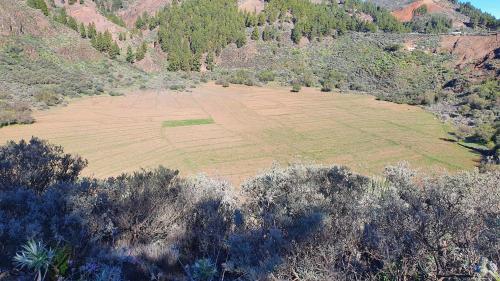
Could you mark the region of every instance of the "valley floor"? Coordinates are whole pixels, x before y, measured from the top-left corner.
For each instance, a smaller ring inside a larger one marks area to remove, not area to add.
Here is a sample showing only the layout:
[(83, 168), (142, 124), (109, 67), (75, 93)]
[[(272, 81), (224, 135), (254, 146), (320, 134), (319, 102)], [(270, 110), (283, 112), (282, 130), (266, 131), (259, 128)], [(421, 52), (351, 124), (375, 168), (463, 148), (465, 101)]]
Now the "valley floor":
[[(328, 164), (335, 163), (350, 166), (353, 170), (366, 174), (379, 174), (387, 164), (406, 160), (416, 167), (431, 171), (443, 168), (454, 171), (472, 168), (479, 159), (478, 155), (448, 140), (448, 127), (420, 108), (375, 100), (373, 96), (329, 93), (323, 93), (316, 89), (305, 88), (299, 93), (292, 93), (286, 88), (232, 86), (225, 88), (209, 83), (187, 92), (159, 91), (141, 91), (118, 97), (102, 96), (88, 97), (73, 101), (68, 106), (35, 113), (36, 124), (11, 126), (0, 129), (0, 143), (35, 136), (63, 146), (68, 153), (76, 153), (89, 160), (89, 165), (84, 174), (99, 177), (113, 176), (143, 168), (152, 168), (160, 165), (179, 170), (185, 175), (203, 172), (228, 179), (234, 184), (239, 184), (248, 177), (268, 168), (275, 162), (284, 164), (296, 161)], [(210, 124), (179, 126), (169, 127), (164, 121), (200, 119), (211, 119), (215, 122)]]

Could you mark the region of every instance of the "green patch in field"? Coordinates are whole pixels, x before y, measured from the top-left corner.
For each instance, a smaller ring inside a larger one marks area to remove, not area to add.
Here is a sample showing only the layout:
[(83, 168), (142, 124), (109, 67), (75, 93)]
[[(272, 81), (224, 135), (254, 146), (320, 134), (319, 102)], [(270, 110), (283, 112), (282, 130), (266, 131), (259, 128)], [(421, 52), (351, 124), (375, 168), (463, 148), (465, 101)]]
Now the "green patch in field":
[(206, 119), (196, 119), (176, 120), (171, 120), (165, 121), (162, 123), (162, 127), (172, 127), (189, 126), (202, 125), (213, 124), (214, 120), (212, 118), (208, 118)]

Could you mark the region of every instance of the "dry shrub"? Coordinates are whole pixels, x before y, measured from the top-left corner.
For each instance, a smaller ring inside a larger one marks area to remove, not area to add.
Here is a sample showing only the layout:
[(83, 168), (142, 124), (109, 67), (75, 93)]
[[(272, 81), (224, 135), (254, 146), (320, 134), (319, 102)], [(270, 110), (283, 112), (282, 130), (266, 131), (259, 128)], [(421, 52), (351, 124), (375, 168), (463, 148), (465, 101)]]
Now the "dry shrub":
[(42, 240), (51, 247), (67, 246), (71, 249), (71, 275), (64, 280), (83, 280), (96, 276), (95, 267), (104, 272), (115, 272), (116, 280), (145, 280), (154, 276), (158, 280), (202, 280), (206, 277), (228, 280), (417, 280), (493, 278), (500, 259), (500, 169), (481, 173), (476, 171), (430, 176), (420, 174), (403, 163), (387, 168), (383, 178), (369, 178), (355, 174), (345, 167), (304, 165), (298, 164), (285, 168), (275, 167), (243, 184), (243, 203), (234, 199), (238, 197), (227, 183), (202, 176), (189, 179), (179, 178), (178, 172), (161, 167), (150, 171), (141, 171), (106, 180), (78, 179), (78, 173), (86, 162), (42, 141), (35, 139), (28, 143), (12, 143), (0, 148), (0, 184), (4, 184), (0, 191), (0, 266), (11, 266), (10, 259), (27, 239)]

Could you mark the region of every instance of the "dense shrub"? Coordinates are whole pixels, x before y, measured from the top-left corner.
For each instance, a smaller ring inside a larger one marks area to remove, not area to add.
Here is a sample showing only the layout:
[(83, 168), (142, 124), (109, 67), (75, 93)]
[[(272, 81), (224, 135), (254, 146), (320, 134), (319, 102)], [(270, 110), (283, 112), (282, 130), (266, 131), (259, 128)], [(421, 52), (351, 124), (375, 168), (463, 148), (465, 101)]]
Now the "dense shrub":
[(292, 82), (292, 87), (291, 91), (296, 93), (299, 92), (300, 92), (301, 88), (301, 84), (297, 81), (293, 81), (295, 82)]
[[(354, 241), (359, 240), (360, 230), (366, 216), (366, 185), (369, 181), (367, 177), (357, 176), (344, 167), (308, 167), (299, 165), (284, 169), (274, 169), (242, 185), (246, 200), (244, 208), (244, 222), (240, 227), (241, 234), (237, 233), (230, 239), (231, 247), (231, 258), (236, 268), (251, 275), (246, 280), (258, 280), (272, 272), (285, 279), (293, 279), (295, 274), (307, 280), (326, 280), (334, 277), (332, 274), (337, 266), (339, 271), (345, 270), (344, 265), (336, 266), (337, 261), (343, 259), (342, 255), (350, 251), (353, 259), (357, 256)], [(313, 272), (321, 272), (321, 269), (331, 271), (314, 277)]]
[(222, 245), (226, 232), (230, 230), (232, 202), (224, 193), (228, 185), (201, 177), (189, 182), (177, 177), (178, 172), (162, 168), (149, 172), (143, 171), (109, 180), (103, 183), (94, 191), (96, 195), (92, 197), (86, 196), (79, 198), (79, 204), (86, 207), (79, 210), (80, 216), (84, 217), (89, 233), (102, 245), (106, 245), (112, 249), (124, 251), (130, 257), (140, 262), (166, 268), (170, 266), (179, 266), (178, 262), (191, 263), (197, 258), (208, 257), (217, 258), (217, 254)]
[(322, 86), (321, 91), (326, 92), (330, 92), (335, 89), (340, 89), (344, 83), (345, 79), (343, 75), (339, 72), (335, 70), (330, 70), (325, 76), (321, 82)]
[(31, 114), (31, 110), (29, 104), (25, 102), (5, 102), (0, 99), (0, 127), (15, 124), (29, 124), (35, 122)]
[(252, 236), (236, 239), (240, 246), (235, 254), (239, 261), (246, 261), (244, 271), (264, 275), (267, 270), (284, 279), (326, 280), (385, 279), (410, 279), (416, 276), (426, 279), (436, 279), (448, 277), (475, 277), (483, 259), (492, 262), (499, 261), (498, 250), (499, 245), (498, 206), (500, 198), (498, 188), (499, 172), (482, 175), (474, 172), (428, 178), (421, 178), (405, 165), (387, 167), (384, 180), (373, 180), (353, 174), (348, 169), (336, 167), (330, 168), (297, 166), (282, 170), (273, 170), (244, 185), (247, 196), (245, 227), (252, 229)]
[[(370, 178), (355, 174), (345, 167), (308, 166), (297, 164), (284, 169), (276, 167), (244, 183), (241, 194), (235, 194), (227, 183), (200, 176), (189, 179), (179, 178), (178, 172), (161, 167), (151, 171), (141, 171), (105, 180), (77, 179), (75, 169), (52, 168), (63, 167), (75, 157), (65, 155), (61, 149), (35, 139), (31, 143), (10, 143), (1, 148), (2, 183), (6, 178), (10, 183), (0, 191), (0, 267), (11, 267), (11, 260), (28, 240), (33, 239), (44, 249), (54, 249), (48, 276), (52, 279), (72, 280), (184, 280), (183, 276), (190, 280), (267, 280), (275, 278), (282, 280), (417, 280), (494, 278), (498, 273), (500, 227), (498, 223), (500, 199), (498, 186), (500, 170), (481, 174), (477, 171), (429, 177), (415, 172), (404, 164), (388, 167), (382, 178)], [(31, 279), (38, 273), (26, 270), (4, 272), (8, 280)], [(48, 180), (19, 177), (17, 173), (37, 174)]]
[(227, 81), (230, 83), (234, 84), (238, 84), (250, 86), (253, 86), (257, 84), (255, 77), (253, 72), (244, 69), (240, 69), (230, 74)]
[[(386, 168), (386, 175), (388, 190), (384, 192), (376, 211), (372, 212), (373, 216), (368, 235), (375, 239), (373, 256), (383, 253), (392, 253), (384, 259), (383, 275), (392, 278), (399, 276), (420, 276), (426, 279), (434, 279), (460, 277), (473, 278), (476, 268), (484, 258), (494, 262), (498, 260), (499, 235), (498, 215), (499, 193), (498, 184), (500, 173), (496, 172), (482, 176), (476, 172), (419, 179), (414, 172), (402, 165)], [(393, 218), (399, 218), (395, 224)]]
[(44, 141), (37, 138), (33, 138), (28, 142), (22, 140), (18, 143), (10, 142), (7, 145), (0, 147), (0, 191), (23, 187), (33, 190), (38, 193), (42, 193), (50, 186), (59, 183), (73, 183), (77, 178), (82, 169), (88, 165), (86, 161), (77, 156), (73, 156), (69, 154), (64, 154), (62, 147), (51, 145)]
[(433, 34), (441, 33), (445, 33), (449, 32), (452, 27), (452, 20), (445, 15), (437, 14), (424, 14), (426, 15), (416, 17), (411, 21), (409, 25), (413, 31), (417, 32), (426, 33), (435, 33)]
[(420, 6), (414, 10), (413, 9), (413, 14), (414, 18), (416, 16), (420, 16), (424, 15), (428, 13), (428, 10), (427, 5), (424, 4)]
[(116, 24), (123, 27), (126, 27), (126, 25), (123, 19), (119, 16), (111, 12), (105, 12), (104, 14), (107, 19)]
[(270, 82), (275, 80), (276, 74), (271, 70), (266, 70), (259, 72), (257, 75), (257, 79), (262, 82)]
[(29, 6), (36, 9), (40, 9), (45, 16), (47, 16), (49, 13), (48, 7), (45, 1), (46, 0), (27, 0), (27, 2), (28, 6)]

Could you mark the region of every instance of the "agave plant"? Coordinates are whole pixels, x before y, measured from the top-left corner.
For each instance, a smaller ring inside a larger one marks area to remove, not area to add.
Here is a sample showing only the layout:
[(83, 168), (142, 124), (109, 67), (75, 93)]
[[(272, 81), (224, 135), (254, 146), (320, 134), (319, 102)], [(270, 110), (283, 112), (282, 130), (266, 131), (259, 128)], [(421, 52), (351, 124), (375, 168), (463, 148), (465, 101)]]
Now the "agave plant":
[(191, 266), (191, 279), (195, 281), (210, 281), (214, 280), (214, 279), (217, 274), (217, 269), (215, 264), (209, 259), (200, 259), (195, 262), (193, 266)]
[(37, 242), (33, 240), (29, 240), (26, 244), (22, 246), (22, 250), (16, 254), (16, 255), (13, 259), (16, 266), (21, 269), (26, 268), (33, 270), (36, 274), (35, 280), (40, 281), (44, 280), (48, 270), (54, 256), (54, 252), (52, 249), (48, 248), (40, 241)]

